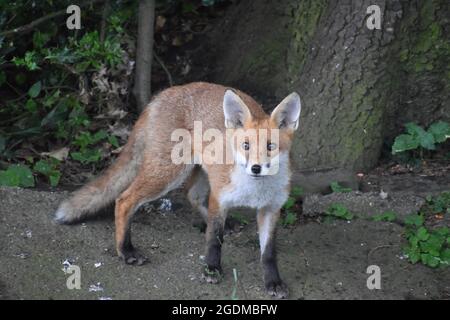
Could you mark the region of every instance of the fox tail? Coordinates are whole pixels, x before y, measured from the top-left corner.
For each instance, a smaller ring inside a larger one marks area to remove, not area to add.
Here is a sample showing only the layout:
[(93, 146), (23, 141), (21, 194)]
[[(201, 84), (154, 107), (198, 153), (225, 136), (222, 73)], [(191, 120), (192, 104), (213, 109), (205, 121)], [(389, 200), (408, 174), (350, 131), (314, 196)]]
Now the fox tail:
[(110, 167), (99, 177), (95, 179), (73, 193), (70, 198), (62, 202), (58, 208), (55, 214), (54, 220), (59, 223), (64, 224), (68, 224), (76, 222), (94, 214), (114, 201), (131, 183), (136, 176), (140, 162), (137, 155), (133, 154), (135, 139), (130, 139), (114, 164)]

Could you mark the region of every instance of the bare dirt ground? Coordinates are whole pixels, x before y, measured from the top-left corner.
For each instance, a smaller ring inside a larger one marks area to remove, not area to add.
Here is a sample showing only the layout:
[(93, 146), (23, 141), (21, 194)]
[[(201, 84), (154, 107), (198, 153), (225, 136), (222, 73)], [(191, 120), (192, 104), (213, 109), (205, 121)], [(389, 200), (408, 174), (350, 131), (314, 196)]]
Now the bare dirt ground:
[[(144, 266), (127, 266), (116, 257), (113, 242), (114, 225), (112, 215), (71, 226), (63, 226), (53, 223), (51, 218), (58, 204), (68, 194), (64, 192), (46, 192), (21, 189), (0, 188), (0, 299), (231, 299), (234, 288), (238, 299), (268, 299), (264, 293), (254, 212), (244, 212), (249, 223), (239, 232), (226, 236), (223, 251), (224, 278), (220, 284), (214, 285), (203, 283), (200, 278), (204, 248), (204, 235), (192, 224), (198, 217), (180, 194), (171, 194), (172, 211), (162, 211), (149, 206), (137, 214), (133, 227), (133, 242), (150, 260)], [(450, 299), (450, 269), (432, 269), (418, 264), (413, 266), (402, 257), (403, 227), (395, 223), (377, 222), (361, 219), (320, 223), (313, 217), (325, 202), (336, 197), (350, 207), (355, 204), (359, 209), (370, 208), (372, 214), (392, 208), (402, 213), (413, 211), (424, 201), (422, 195), (392, 191), (386, 200), (378, 199), (376, 193), (351, 193), (343, 195), (310, 196), (305, 199), (303, 210), (305, 218), (295, 227), (278, 229), (279, 262), (281, 275), (290, 287), (290, 299)], [(67, 274), (62, 271), (64, 260), (70, 260), (81, 268), (81, 289), (66, 289)], [(367, 277), (366, 270), (369, 265), (378, 265), (381, 269), (381, 290), (369, 290), (366, 285)], [(238, 282), (234, 282), (233, 269), (237, 270)]]

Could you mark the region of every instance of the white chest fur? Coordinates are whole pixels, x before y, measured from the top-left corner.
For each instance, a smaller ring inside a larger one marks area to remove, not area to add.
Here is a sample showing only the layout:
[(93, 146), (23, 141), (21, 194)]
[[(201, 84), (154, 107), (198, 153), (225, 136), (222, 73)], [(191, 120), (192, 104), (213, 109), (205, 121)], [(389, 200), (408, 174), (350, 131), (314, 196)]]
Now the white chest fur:
[(288, 197), (288, 188), (290, 175), (288, 159), (281, 161), (279, 170), (277, 174), (259, 178), (255, 178), (247, 174), (244, 168), (238, 165), (233, 169), (231, 176), (231, 183), (224, 188), (219, 198), (220, 204), (222, 208), (243, 207), (248, 207), (258, 209), (266, 207), (270, 207), (275, 210), (279, 209), (285, 202)]

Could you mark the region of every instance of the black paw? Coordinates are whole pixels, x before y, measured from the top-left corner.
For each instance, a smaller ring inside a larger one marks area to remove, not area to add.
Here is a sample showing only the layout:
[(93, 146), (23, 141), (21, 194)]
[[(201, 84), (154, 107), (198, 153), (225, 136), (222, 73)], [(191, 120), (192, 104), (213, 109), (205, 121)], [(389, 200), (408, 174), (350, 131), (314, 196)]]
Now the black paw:
[(198, 229), (201, 233), (205, 233), (207, 226), (203, 219), (197, 219), (192, 222), (192, 226)]
[(203, 268), (202, 279), (208, 283), (216, 284), (220, 282), (222, 278), (222, 271), (220, 267), (214, 267), (216, 268), (208, 267)]
[(239, 220), (230, 216), (226, 218), (224, 228), (224, 233), (226, 234), (230, 234), (239, 232), (244, 226), (244, 224)]
[(147, 258), (141, 254), (139, 253), (134, 249), (125, 251), (121, 254), (120, 253), (120, 258), (122, 258), (126, 264), (139, 266), (144, 264), (147, 260)]
[(265, 286), (267, 294), (277, 299), (284, 299), (288, 297), (289, 293), (288, 287), (280, 280), (278, 281), (272, 281), (266, 282)]

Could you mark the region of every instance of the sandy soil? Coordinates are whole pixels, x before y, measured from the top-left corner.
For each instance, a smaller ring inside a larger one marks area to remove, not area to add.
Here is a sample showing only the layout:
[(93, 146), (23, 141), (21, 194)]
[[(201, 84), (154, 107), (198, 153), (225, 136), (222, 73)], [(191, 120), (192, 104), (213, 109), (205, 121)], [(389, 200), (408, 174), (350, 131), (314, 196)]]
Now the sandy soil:
[[(48, 192), (3, 188), (0, 192), (0, 245), (2, 253), (0, 257), (0, 298), (7, 299), (231, 299), (234, 287), (238, 299), (268, 299), (264, 293), (254, 212), (244, 212), (249, 222), (242, 231), (226, 236), (223, 252), (224, 279), (219, 285), (204, 284), (200, 278), (204, 248), (204, 235), (192, 223), (198, 218), (180, 194), (171, 195), (173, 210), (166, 212), (158, 210), (152, 204), (137, 214), (133, 228), (133, 242), (150, 260), (144, 266), (127, 266), (115, 256), (113, 244), (114, 225), (111, 215), (103, 218), (72, 226), (61, 226), (53, 223), (51, 217), (57, 206), (68, 193)], [(403, 259), (401, 252), (403, 227), (394, 223), (376, 222), (363, 219), (319, 223), (314, 219), (302, 219), (301, 223), (292, 228), (278, 228), (279, 263), (281, 275), (290, 287), (290, 299), (450, 299), (450, 271), (443, 269), (434, 270), (420, 265), (412, 265)], [(372, 203), (371, 211), (384, 210), (392, 205), (411, 207), (410, 201), (394, 201), (397, 195), (394, 191), (390, 196), (390, 202), (364, 200), (366, 194), (346, 194), (349, 202)], [(67, 290), (66, 279), (70, 276), (62, 271), (66, 258), (81, 268), (81, 289)], [(366, 270), (369, 265), (378, 265), (381, 269), (381, 290), (369, 290), (366, 285), (367, 277)], [(326, 196), (316, 197), (305, 200), (304, 212), (311, 213), (317, 209)], [(237, 270), (238, 282), (234, 282), (233, 269)], [(101, 290), (95, 291), (93, 286), (98, 285)], [(375, 196), (368, 192), (367, 197)]]

